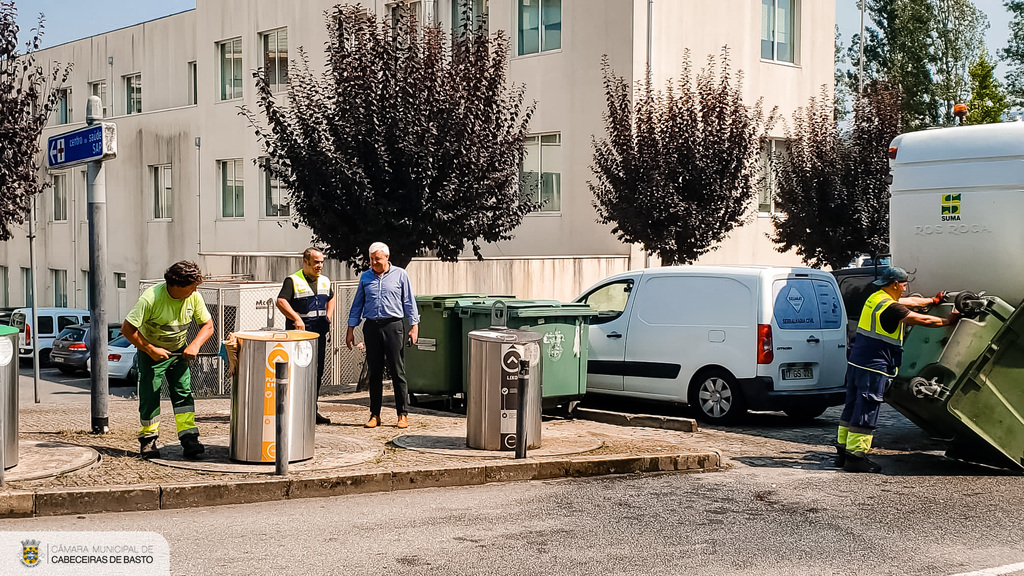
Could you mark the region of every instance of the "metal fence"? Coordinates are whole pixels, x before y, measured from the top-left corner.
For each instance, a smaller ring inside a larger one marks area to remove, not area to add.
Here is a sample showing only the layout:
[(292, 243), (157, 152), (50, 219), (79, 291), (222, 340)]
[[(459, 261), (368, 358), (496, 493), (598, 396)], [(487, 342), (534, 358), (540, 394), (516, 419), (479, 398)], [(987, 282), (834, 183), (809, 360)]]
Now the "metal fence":
[[(213, 319), (214, 335), (201, 347), (199, 355), (190, 365), (192, 391), (196, 397), (229, 396), (231, 386), (226, 364), (219, 354), (221, 342), (232, 332), (270, 328), (284, 329), (285, 317), (276, 308), (276, 299), (282, 284), (275, 283), (225, 281), (206, 281), (198, 288)], [(332, 282), (335, 298), (335, 308), (326, 349), (322, 394), (336, 393), (356, 385), (365, 357), (361, 349), (348, 350), (344, 341), (349, 310), (358, 285), (358, 281)], [(140, 282), (140, 292), (159, 282), (152, 280)], [(189, 329), (189, 341), (198, 333), (198, 327), (193, 324)], [(356, 342), (362, 342), (361, 328), (356, 328)]]

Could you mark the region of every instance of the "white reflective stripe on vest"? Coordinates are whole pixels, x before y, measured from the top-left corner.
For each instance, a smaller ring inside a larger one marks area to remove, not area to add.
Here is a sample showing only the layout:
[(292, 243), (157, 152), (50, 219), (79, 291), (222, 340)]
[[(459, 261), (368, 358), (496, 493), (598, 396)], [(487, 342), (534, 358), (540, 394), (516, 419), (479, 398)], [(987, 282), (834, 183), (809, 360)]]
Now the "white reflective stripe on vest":
[(300, 315), (301, 318), (313, 318), (322, 316), (326, 316), (326, 310), (317, 310), (306, 314)]

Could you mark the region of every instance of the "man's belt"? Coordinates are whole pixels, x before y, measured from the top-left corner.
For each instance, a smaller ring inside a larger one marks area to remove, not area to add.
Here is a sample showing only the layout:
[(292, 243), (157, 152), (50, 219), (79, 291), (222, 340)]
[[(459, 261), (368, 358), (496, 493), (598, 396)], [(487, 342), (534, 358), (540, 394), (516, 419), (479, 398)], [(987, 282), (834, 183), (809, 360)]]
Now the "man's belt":
[(326, 310), (316, 310), (305, 314), (301, 314), (299, 317), (305, 319), (310, 318), (314, 318), (324, 316), (326, 316)]

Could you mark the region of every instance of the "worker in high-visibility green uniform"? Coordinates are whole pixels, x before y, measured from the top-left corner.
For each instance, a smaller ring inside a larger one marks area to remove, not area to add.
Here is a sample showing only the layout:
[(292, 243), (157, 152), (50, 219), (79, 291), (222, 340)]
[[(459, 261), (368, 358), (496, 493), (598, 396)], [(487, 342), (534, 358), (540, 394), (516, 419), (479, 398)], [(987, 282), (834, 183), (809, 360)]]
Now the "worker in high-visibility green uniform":
[(848, 472), (881, 472), (881, 466), (865, 457), (870, 449), (885, 388), (896, 375), (902, 360), (902, 346), (905, 326), (917, 325), (934, 327), (949, 326), (960, 318), (956, 312), (945, 318), (913, 312), (907, 307), (923, 307), (942, 302), (943, 292), (932, 298), (918, 297), (901, 297), (908, 285), (908, 274), (903, 268), (889, 266), (873, 284), (881, 288), (868, 298), (862, 310), (858, 324), (857, 335), (849, 355), (846, 377), (846, 403), (841, 416), (838, 430), (836, 466)]
[[(158, 443), (161, 381), (166, 378), (174, 413), (178, 438), (186, 458), (198, 458), (206, 449), (199, 440), (199, 431), (195, 423), (195, 404), (190, 385), (189, 362), (197, 357), (201, 347), (214, 332), (212, 318), (201, 295), (197, 290), (203, 279), (198, 265), (189, 261), (179, 261), (167, 269), (164, 275), (165, 282), (149, 288), (142, 294), (122, 325), (122, 334), (137, 347), (139, 406), (141, 425), (138, 435), (140, 446), (140, 455), (145, 458), (159, 457)], [(191, 343), (187, 343), (187, 329), (194, 322), (201, 327)]]

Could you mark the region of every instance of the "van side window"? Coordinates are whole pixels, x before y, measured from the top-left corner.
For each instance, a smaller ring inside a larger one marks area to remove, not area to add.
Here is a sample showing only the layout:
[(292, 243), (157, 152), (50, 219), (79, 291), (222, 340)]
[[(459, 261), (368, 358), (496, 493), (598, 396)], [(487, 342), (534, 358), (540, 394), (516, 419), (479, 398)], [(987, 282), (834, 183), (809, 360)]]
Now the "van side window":
[(580, 301), (599, 311), (598, 317), (591, 320), (591, 324), (598, 324), (612, 320), (620, 316), (624, 310), (628, 301), (629, 294), (633, 285), (633, 280), (631, 279), (605, 285), (584, 296)]
[(774, 315), (776, 323), (782, 330), (800, 330), (839, 329), (842, 324), (842, 308), (839, 296), (832, 284), (828, 282), (806, 278), (791, 278), (783, 280), (776, 280), (773, 286), (774, 296)]
[(58, 317), (58, 330), (62, 331), (68, 326), (80, 323), (80, 320), (75, 316), (68, 316), (62, 315)]
[(54, 326), (54, 322), (52, 317), (43, 315), (39, 315), (38, 318), (39, 325), (38, 330), (38, 334), (42, 335), (45, 334), (55, 334)]
[(678, 276), (652, 276), (641, 286), (643, 297), (636, 301), (634, 316), (647, 324), (654, 326), (688, 326), (749, 327), (756, 322), (754, 311), (755, 300), (749, 287), (732, 277), (682, 275)]

